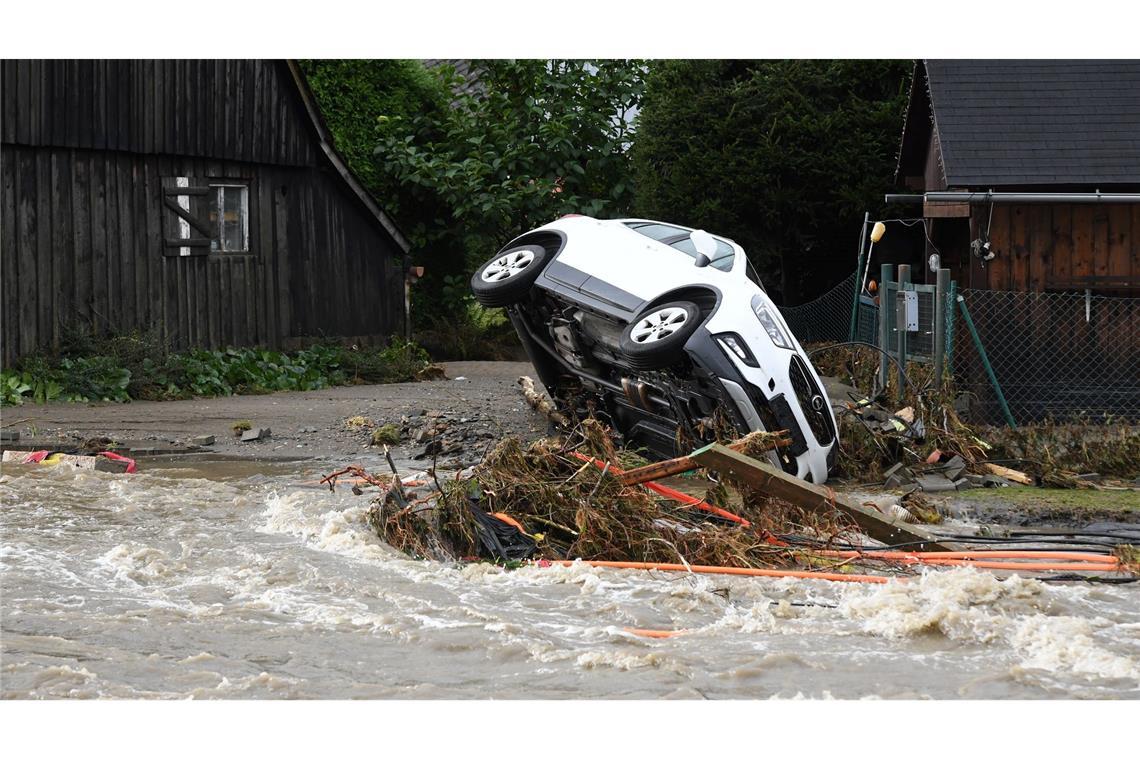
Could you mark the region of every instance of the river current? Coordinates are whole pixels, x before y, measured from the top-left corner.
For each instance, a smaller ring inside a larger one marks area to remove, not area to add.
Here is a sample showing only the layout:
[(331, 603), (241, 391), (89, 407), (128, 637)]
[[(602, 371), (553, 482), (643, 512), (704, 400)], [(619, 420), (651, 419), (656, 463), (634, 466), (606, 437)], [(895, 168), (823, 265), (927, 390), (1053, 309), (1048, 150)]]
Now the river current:
[[(1116, 586), (1048, 583), (966, 569), (931, 572), (905, 583), (871, 585), (600, 570), (580, 566), (503, 570), (487, 565), (454, 566), (408, 560), (382, 543), (363, 522), (367, 498), (305, 485), (331, 466), (204, 462), (148, 466), (131, 477), (50, 467), (6, 466), (0, 479), (2, 583), (0, 605), (0, 693), (7, 698), (793, 698), (1137, 698), (1140, 694), (1140, 584)], [(684, 630), (686, 634), (665, 639), (640, 638), (626, 628)]]

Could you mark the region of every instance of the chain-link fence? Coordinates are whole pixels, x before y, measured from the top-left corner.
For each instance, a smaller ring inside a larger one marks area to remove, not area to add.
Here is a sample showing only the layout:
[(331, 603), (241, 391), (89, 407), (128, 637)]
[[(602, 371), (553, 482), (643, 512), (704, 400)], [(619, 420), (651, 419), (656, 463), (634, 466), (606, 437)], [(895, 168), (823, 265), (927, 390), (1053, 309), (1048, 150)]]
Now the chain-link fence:
[[(1140, 422), (1140, 298), (1130, 298), (990, 290), (963, 290), (961, 294), (1014, 420), (1021, 425), (1045, 420), (1112, 419)], [(953, 287), (948, 294), (946, 336), (947, 366), (952, 369), (957, 389), (966, 392), (970, 402), (970, 420), (1000, 424), (1006, 420), (979, 352), (955, 302)], [(851, 275), (815, 301), (780, 310), (801, 344), (848, 341), (851, 328), (851, 302), (857, 274)], [(918, 286), (919, 331), (908, 333), (908, 360), (921, 359), (933, 355), (934, 295), (929, 286)], [(856, 340), (878, 345), (879, 308), (864, 295), (856, 314)], [(879, 284), (885, 303), (894, 305), (895, 283)], [(886, 314), (889, 329), (894, 324), (894, 311)]]
[[(997, 380), (1016, 423), (1026, 424), (1046, 419), (1065, 420), (1082, 417), (1100, 421), (1107, 417), (1140, 422), (1140, 298), (1120, 298), (1084, 295), (986, 290), (963, 290), (962, 295)], [(958, 388), (971, 394), (971, 418), (999, 424), (1005, 418), (974, 341), (959, 319), (956, 331), (953, 366)]]
[[(801, 344), (828, 342), (840, 342), (849, 340), (852, 298), (856, 285), (858, 273), (853, 273), (826, 293), (808, 303), (790, 307), (780, 307), (781, 312), (789, 327)], [(868, 335), (858, 334), (855, 339), (874, 341), (875, 330), (874, 319), (877, 308), (870, 304), (861, 304), (859, 323), (869, 322)], [(865, 320), (862, 313), (865, 309), (871, 313)]]

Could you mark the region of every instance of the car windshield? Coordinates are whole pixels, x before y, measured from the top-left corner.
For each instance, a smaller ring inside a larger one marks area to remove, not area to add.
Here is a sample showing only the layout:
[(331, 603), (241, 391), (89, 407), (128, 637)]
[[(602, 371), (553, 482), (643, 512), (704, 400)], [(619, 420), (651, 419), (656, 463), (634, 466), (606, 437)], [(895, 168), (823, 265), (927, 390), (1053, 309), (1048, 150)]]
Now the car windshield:
[[(689, 232), (682, 228), (664, 224), (647, 222), (627, 222), (626, 226), (657, 241), (661, 242), (687, 254), (695, 259), (697, 255), (695, 245), (689, 236)], [(733, 265), (734, 257), (734, 249), (730, 244), (718, 238), (714, 238), (717, 244), (717, 249), (710, 263), (713, 267), (723, 271), (730, 271)]]

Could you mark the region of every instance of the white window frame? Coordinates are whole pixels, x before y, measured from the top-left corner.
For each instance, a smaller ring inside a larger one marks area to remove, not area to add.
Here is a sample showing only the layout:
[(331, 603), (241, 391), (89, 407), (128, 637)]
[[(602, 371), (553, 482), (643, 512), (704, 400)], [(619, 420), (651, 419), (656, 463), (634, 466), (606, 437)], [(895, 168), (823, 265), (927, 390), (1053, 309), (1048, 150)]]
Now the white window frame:
[[(215, 201), (218, 211), (216, 237), (218, 244), (217, 250), (211, 249), (211, 253), (220, 254), (242, 254), (250, 252), (249, 243), (249, 193), (250, 185), (246, 183), (222, 182), (209, 182), (210, 189), (218, 191)], [(225, 243), (223, 214), (225, 207), (224, 200), (227, 189), (235, 189), (240, 190), (240, 198), (239, 209), (241, 225), (242, 247), (240, 250), (227, 250), (223, 248)]]

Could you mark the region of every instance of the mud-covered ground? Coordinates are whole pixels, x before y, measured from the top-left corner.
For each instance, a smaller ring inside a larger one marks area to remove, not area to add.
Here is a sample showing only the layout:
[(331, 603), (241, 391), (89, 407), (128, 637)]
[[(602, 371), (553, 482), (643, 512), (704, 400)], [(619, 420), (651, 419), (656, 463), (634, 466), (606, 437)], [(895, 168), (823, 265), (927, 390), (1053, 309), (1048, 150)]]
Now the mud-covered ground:
[[(318, 391), (159, 402), (27, 405), (3, 410), (5, 430), (18, 430), (23, 438), (61, 438), (70, 441), (104, 435), (115, 440), (151, 441), (157, 445), (189, 443), (195, 436), (214, 435), (213, 452), (261, 459), (314, 458), (349, 461), (357, 456), (378, 451), (369, 445), (373, 426), (345, 424), (350, 418), (363, 417), (376, 426), (393, 423), (407, 432), (400, 444), (394, 447), (398, 459), (411, 459), (424, 451), (426, 442), (414, 440), (423, 427), (440, 431), (447, 448), (438, 455), (441, 464), (465, 464), (478, 459), (488, 446), (505, 436), (540, 437), (547, 429), (546, 421), (529, 410), (515, 382), (520, 375), (534, 375), (529, 362), (455, 362), (443, 364), (448, 379), (424, 382), (336, 387)], [(242, 442), (232, 431), (233, 424), (245, 420), (256, 428), (270, 428), (271, 436), (264, 441)]]

